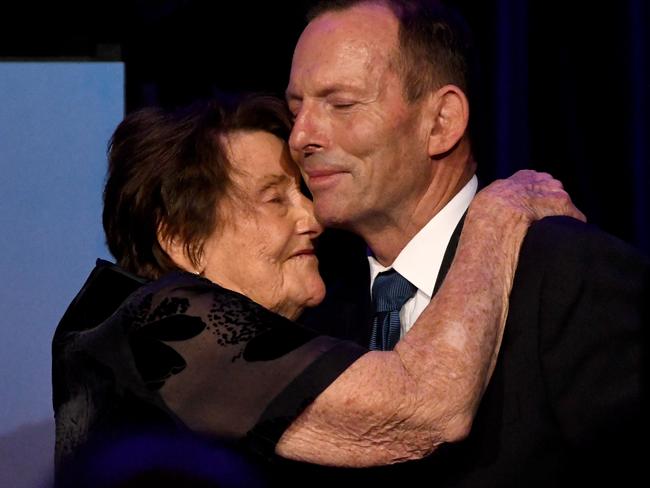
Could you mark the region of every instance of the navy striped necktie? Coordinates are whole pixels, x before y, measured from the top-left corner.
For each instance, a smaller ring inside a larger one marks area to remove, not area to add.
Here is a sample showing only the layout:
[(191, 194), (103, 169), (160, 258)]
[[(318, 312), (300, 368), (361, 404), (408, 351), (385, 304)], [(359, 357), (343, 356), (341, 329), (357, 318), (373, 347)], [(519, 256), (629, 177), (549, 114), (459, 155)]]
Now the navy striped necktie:
[(372, 289), (372, 300), (375, 313), (372, 328), (369, 349), (374, 350), (392, 350), (399, 339), (401, 327), (399, 313), (403, 305), (414, 295), (417, 288), (393, 269), (377, 274)]

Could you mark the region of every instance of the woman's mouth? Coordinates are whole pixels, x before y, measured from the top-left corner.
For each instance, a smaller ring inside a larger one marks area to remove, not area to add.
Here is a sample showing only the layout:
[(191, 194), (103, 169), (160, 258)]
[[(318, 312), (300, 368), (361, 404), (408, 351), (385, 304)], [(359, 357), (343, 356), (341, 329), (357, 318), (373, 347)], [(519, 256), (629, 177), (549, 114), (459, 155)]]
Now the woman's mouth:
[(316, 257), (315, 252), (313, 248), (304, 248), (293, 253), (290, 257), (293, 258), (303, 258)]

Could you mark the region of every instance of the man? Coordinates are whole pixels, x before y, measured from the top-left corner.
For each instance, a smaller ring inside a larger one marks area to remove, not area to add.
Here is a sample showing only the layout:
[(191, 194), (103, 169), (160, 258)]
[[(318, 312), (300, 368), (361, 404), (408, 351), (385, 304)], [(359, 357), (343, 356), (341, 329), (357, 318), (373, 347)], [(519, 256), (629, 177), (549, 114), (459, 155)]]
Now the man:
[[(401, 334), (407, 331), (435, 292), (453, 256), (463, 216), (478, 187), (468, 132), (467, 63), (459, 30), (441, 8), (429, 9), (414, 1), (342, 1), (317, 10), (296, 45), (286, 97), (296, 120), (289, 144), (312, 193), (318, 218), (327, 226), (348, 230), (363, 238), (370, 251), (369, 268), (357, 267), (364, 276), (328, 287), (344, 298), (330, 297), (331, 317), (365, 314), (370, 291), (381, 272), (393, 268), (415, 287), (414, 294), (399, 311)], [(445, 446), (425, 460), (375, 470), (320, 472), (321, 480), (340, 475), (356, 480), (401, 481), (419, 474), (437, 486), (553, 486), (606, 481), (624, 483), (638, 471), (642, 430), (642, 364), (650, 291), (649, 261), (621, 242), (573, 219), (551, 218), (532, 226), (520, 255), (500, 357), (468, 438), (457, 445)], [(351, 330), (343, 323), (326, 332), (344, 334), (380, 350), (393, 347), (395, 340), (380, 317), (363, 330)], [(369, 281), (370, 285), (360, 292), (357, 285)]]

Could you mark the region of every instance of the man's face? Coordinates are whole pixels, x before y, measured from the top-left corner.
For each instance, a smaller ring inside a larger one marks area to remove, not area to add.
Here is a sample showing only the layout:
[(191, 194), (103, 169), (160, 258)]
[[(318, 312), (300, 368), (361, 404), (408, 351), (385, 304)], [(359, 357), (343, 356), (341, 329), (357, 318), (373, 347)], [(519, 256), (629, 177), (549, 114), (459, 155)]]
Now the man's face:
[(314, 197), (316, 216), (326, 225), (349, 228), (362, 234), (407, 218), (415, 209), (431, 178), (431, 164), (427, 151), (427, 128), (423, 121), (421, 104), (407, 102), (403, 95), (402, 81), (391, 65), (391, 59), (396, 56), (398, 21), (387, 8), (370, 3), (346, 10), (322, 15), (308, 25), (300, 38), (294, 53), (287, 95), (289, 106), (296, 119), (290, 138), (290, 148)]

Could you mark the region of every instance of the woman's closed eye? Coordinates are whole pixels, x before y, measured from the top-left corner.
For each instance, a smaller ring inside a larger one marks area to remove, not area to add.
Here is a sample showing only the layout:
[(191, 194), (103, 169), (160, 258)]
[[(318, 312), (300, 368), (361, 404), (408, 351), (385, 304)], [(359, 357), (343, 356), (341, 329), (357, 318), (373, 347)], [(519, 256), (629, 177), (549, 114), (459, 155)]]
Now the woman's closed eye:
[(277, 192), (273, 192), (273, 193), (268, 194), (263, 197), (263, 202), (267, 204), (278, 205), (284, 205), (287, 201), (287, 197), (281, 193)]

